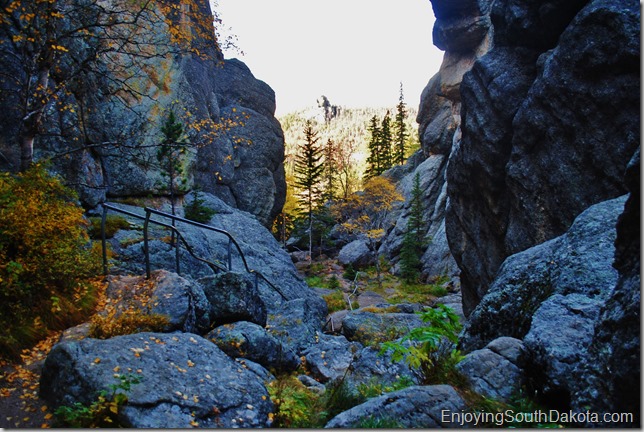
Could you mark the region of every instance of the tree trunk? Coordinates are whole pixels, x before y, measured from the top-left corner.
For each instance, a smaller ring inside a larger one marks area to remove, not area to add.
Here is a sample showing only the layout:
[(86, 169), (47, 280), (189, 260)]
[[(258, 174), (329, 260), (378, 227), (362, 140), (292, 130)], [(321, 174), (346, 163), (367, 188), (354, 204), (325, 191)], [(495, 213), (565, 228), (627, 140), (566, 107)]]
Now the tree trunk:
[(33, 161), (33, 146), (35, 137), (35, 133), (23, 133), (20, 138), (20, 171), (23, 172), (27, 171), (32, 165)]

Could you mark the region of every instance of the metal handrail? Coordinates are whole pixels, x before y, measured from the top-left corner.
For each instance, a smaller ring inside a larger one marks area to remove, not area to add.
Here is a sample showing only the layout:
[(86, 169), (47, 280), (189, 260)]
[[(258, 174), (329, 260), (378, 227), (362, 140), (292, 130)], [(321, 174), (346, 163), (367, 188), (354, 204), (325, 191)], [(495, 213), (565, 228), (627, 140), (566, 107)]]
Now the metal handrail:
[[(167, 213), (146, 207), (144, 209), (146, 217), (116, 207), (103, 202), (103, 212), (101, 224), (101, 229), (103, 256), (103, 264), (104, 274), (108, 274), (107, 265), (107, 252), (105, 230), (108, 209), (109, 210), (115, 211), (144, 221), (144, 247), (146, 270), (146, 278), (149, 279), (151, 275), (150, 267), (148, 225), (152, 223), (170, 229), (184, 245), (189, 254), (197, 260), (206, 264), (216, 273), (219, 271), (232, 271), (232, 245), (234, 245), (241, 259), (247, 273), (254, 275), (255, 288), (258, 289), (258, 280), (261, 278), (285, 300), (289, 300), (281, 291), (262, 274), (256, 270), (250, 269), (248, 265), (242, 250), (235, 238), (227, 231)], [(227, 256), (227, 269), (219, 264), (206, 260), (196, 255), (191, 247), (180, 232), (175, 226), (151, 219), (152, 214), (188, 224), (225, 235), (228, 239)], [(180, 274), (178, 241), (175, 247), (176, 252), (175, 257), (177, 274)]]

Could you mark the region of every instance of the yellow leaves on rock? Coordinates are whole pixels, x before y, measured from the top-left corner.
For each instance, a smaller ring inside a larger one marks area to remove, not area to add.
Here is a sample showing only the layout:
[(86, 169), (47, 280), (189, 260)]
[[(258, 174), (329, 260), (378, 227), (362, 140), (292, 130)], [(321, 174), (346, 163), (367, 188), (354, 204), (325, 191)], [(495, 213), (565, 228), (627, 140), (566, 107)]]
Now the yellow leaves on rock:
[(101, 361), (101, 359), (97, 357), (97, 359), (96, 357), (93, 361), (94, 364), (99, 364)]

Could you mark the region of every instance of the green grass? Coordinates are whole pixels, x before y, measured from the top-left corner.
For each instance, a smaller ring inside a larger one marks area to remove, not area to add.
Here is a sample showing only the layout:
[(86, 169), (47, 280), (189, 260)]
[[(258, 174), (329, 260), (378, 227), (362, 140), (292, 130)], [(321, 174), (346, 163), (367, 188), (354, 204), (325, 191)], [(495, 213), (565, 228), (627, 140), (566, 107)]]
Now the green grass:
[(323, 299), (327, 302), (328, 313), (332, 313), (341, 310), (347, 309), (347, 303), (345, 299), (342, 291), (337, 290), (332, 293), (323, 296)]

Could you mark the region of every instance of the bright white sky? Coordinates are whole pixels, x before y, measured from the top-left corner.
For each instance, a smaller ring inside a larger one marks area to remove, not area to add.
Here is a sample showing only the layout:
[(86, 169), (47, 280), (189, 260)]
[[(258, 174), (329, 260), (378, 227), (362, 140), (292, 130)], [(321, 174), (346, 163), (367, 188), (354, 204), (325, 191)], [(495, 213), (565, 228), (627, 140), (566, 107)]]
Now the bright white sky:
[(319, 96), (326, 95), (332, 104), (350, 107), (394, 107), (398, 101), (400, 81), (402, 82), (405, 100), (408, 106), (417, 108), (423, 88), (440, 67), (443, 53), (433, 46), (431, 35), (435, 19), (430, 0), (218, 0), (216, 8), (224, 23), (238, 39), (238, 46), (245, 55), (225, 52), (226, 58), (236, 57), (245, 62), (256, 78), (264, 81), (275, 90), (278, 116), (313, 104)]

